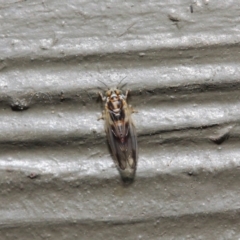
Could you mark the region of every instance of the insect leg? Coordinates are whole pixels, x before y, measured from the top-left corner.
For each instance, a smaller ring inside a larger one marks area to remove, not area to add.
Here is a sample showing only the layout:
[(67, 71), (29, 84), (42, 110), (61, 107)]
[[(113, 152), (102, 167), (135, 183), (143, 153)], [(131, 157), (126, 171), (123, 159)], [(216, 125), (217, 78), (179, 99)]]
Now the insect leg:
[(127, 100), (128, 95), (129, 91), (128, 89), (125, 94), (126, 95), (123, 94), (121, 95), (122, 99)]
[(104, 101), (106, 100), (106, 97), (103, 97), (102, 93), (100, 91), (99, 93), (100, 96), (103, 102)]
[(103, 111), (101, 116), (96, 120), (100, 121), (98, 120), (104, 120), (105, 118), (105, 112)]
[(125, 99), (127, 99), (129, 91), (128, 89), (125, 94)]
[(129, 109), (131, 113), (138, 113), (138, 111), (133, 109), (134, 108), (130, 105), (129, 104)]

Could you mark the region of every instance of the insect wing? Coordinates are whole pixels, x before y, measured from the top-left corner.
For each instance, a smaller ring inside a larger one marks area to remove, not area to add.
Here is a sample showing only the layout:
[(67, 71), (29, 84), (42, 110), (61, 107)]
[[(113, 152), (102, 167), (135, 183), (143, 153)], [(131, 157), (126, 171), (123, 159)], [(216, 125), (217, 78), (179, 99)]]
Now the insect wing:
[(136, 169), (138, 154), (138, 149), (136, 135), (135, 127), (132, 122), (131, 115), (129, 109), (122, 109), (121, 111), (120, 117), (116, 117), (115, 113), (108, 112), (106, 120), (106, 131), (110, 147), (115, 160), (118, 166), (120, 171), (125, 171), (129, 172), (129, 175), (134, 175)]

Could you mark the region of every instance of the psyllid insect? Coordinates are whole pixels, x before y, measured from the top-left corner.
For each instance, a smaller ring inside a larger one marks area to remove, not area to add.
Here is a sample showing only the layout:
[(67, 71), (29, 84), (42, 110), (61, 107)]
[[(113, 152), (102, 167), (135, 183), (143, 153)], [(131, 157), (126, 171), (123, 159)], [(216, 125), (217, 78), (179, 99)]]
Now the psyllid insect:
[(126, 95), (122, 94), (122, 91), (117, 88), (113, 88), (115, 89), (110, 89), (106, 92), (106, 96), (103, 96), (101, 92), (100, 94), (102, 101), (105, 101), (105, 109), (99, 119), (105, 120), (105, 129), (109, 145), (116, 165), (122, 177), (123, 181), (132, 181), (135, 175), (138, 157), (138, 149), (136, 132), (135, 127), (132, 120), (131, 115), (134, 111), (132, 107), (127, 104), (128, 91), (126, 91)]

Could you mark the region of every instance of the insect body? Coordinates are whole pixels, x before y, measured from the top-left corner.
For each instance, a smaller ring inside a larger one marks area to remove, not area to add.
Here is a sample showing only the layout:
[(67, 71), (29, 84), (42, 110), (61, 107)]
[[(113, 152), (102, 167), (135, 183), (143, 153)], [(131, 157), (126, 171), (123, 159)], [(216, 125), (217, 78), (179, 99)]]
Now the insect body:
[(118, 88), (107, 90), (105, 98), (100, 92), (100, 95), (103, 101), (106, 101), (105, 106), (101, 119), (105, 119), (105, 129), (108, 140), (114, 160), (122, 177), (123, 181), (133, 180), (135, 174), (138, 156), (138, 150), (136, 132), (135, 127), (131, 119), (131, 115), (134, 111), (126, 102), (128, 94), (128, 90), (124, 96)]

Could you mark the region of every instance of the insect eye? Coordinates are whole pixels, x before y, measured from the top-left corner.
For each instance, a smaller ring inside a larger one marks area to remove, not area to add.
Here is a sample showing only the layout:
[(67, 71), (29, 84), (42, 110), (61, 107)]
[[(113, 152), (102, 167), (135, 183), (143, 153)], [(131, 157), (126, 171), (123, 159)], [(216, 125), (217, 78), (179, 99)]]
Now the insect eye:
[(106, 94), (108, 97), (111, 96), (111, 91), (109, 89), (106, 93)]
[(116, 95), (119, 95), (120, 94), (120, 90), (116, 89), (115, 91)]

